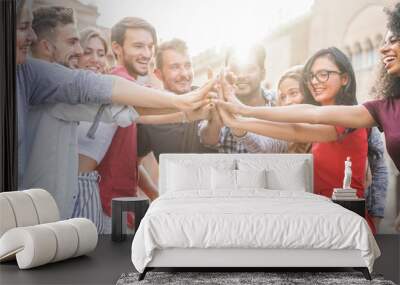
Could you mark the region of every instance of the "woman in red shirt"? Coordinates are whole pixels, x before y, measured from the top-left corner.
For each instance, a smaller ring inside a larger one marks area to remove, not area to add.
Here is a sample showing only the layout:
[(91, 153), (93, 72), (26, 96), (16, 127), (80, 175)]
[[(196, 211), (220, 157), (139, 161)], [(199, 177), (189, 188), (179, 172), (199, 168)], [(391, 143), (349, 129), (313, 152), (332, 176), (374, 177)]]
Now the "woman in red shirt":
[[(222, 89), (223, 95), (229, 102), (219, 102), (221, 116), (228, 127), (237, 128), (279, 139), (297, 142), (312, 142), (312, 151), (314, 159), (314, 192), (328, 197), (332, 196), (333, 188), (341, 188), (344, 176), (344, 162), (347, 157), (351, 157), (353, 174), (351, 183), (351, 187), (357, 190), (357, 197), (364, 197), (366, 165), (368, 146), (366, 129), (349, 129), (339, 126), (317, 125), (297, 123), (276, 123), (263, 120), (234, 118), (230, 113), (263, 119), (263, 113), (267, 113), (271, 110), (279, 107), (270, 108), (252, 107), (246, 106), (240, 103), (233, 94), (233, 88), (223, 79)], [(333, 47), (326, 49), (320, 50), (309, 59), (304, 67), (301, 87), (304, 92), (305, 102), (314, 105), (326, 106), (331, 105), (356, 105), (356, 82), (353, 69), (347, 57), (338, 49)], [(373, 231), (375, 231), (373, 224), (369, 223)]]

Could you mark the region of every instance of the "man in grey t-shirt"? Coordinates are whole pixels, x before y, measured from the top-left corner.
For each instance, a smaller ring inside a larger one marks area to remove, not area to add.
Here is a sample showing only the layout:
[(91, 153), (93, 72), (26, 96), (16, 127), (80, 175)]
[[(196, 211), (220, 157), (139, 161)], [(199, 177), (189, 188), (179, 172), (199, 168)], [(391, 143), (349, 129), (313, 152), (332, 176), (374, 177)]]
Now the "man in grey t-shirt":
[[(160, 153), (207, 153), (215, 151), (202, 145), (197, 134), (198, 130), (197, 128), (198, 122), (187, 123), (189, 117), (181, 123), (156, 125), (138, 125), (138, 156), (142, 157), (153, 151), (158, 162)], [(193, 73), (192, 64), (186, 43), (178, 39), (165, 42), (158, 47), (156, 58), (156, 67), (155, 74), (163, 83), (165, 89), (176, 94), (184, 94), (192, 89)]]
[[(77, 128), (80, 121), (94, 121), (101, 104), (76, 104), (54, 103), (52, 104), (39, 104), (29, 106), (27, 116), (26, 155), (26, 162), (21, 172), (19, 187), (23, 189), (30, 188), (44, 188), (53, 196), (59, 208), (61, 219), (70, 218), (78, 196), (78, 177)], [(69, 8), (53, 6), (36, 9), (34, 13), (33, 28), (38, 38), (32, 45), (32, 57), (72, 69), (77, 67), (79, 56), (83, 54), (73, 10)], [(112, 105), (107, 105), (101, 117), (102, 121), (109, 123), (119, 119), (110, 113)], [(92, 194), (88, 196), (92, 197), (85, 202), (90, 205), (98, 205), (101, 203), (91, 203), (92, 199), (99, 196)], [(94, 217), (100, 216), (96, 213), (99, 209), (92, 206), (91, 211)], [(98, 95), (105, 96), (102, 92), (111, 92), (110, 87), (104, 90), (100, 89)], [(50, 88), (50, 83), (34, 87), (36, 88)], [(139, 117), (135, 111), (135, 115), (126, 124), (131, 123)], [(88, 88), (97, 88), (95, 83), (88, 82)], [(47, 73), (48, 67), (39, 71), (35, 68), (35, 72)], [(89, 216), (85, 216), (95, 222), (96, 220)], [(50, 75), (44, 78), (51, 78)], [(99, 224), (96, 224), (100, 230)]]

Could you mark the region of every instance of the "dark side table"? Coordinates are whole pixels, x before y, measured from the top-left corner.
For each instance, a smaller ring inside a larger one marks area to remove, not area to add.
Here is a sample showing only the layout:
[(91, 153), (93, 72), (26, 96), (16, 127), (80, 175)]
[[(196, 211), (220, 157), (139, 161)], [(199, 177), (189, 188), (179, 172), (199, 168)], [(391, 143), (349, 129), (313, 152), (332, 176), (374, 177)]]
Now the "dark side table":
[(345, 208), (358, 214), (364, 218), (365, 218), (366, 205), (365, 204), (365, 199), (357, 198), (355, 199), (348, 200), (336, 199), (332, 199), (333, 202), (340, 205)]
[(140, 223), (146, 212), (149, 206), (149, 201), (147, 198), (135, 197), (119, 197), (117, 198), (113, 198), (111, 208), (112, 206), (112, 241), (122, 241), (126, 239), (126, 223), (124, 222), (123, 215), (128, 211), (133, 212), (135, 217), (135, 233), (138, 228)]

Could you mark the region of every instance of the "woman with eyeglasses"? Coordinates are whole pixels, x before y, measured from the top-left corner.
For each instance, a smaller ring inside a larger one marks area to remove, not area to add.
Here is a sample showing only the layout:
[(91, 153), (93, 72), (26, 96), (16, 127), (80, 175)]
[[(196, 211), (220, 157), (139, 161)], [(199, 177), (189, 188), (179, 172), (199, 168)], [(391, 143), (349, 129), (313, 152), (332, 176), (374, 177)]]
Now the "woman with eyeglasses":
[[(371, 216), (375, 226), (377, 229), (384, 215), (388, 184), (388, 170), (384, 153), (385, 146), (378, 128), (375, 127), (368, 130), (368, 165), (365, 185), (369, 187), (365, 191), (366, 206)], [(281, 77), (277, 84), (278, 94), (278, 106), (284, 106), (299, 104), (303, 104), (305, 100), (301, 86), (303, 66), (294, 66), (285, 72)], [(310, 153), (312, 148), (312, 143), (289, 142), (288, 147), (288, 153)]]
[[(228, 126), (243, 129), (260, 134), (293, 142), (312, 142), (312, 152), (314, 160), (314, 193), (331, 197), (334, 188), (341, 188), (344, 174), (344, 162), (347, 157), (351, 157), (353, 174), (351, 183), (351, 187), (357, 190), (357, 197), (364, 198), (366, 165), (368, 146), (366, 129), (350, 129), (343, 127), (339, 124), (335, 126), (315, 124), (295, 123), (278, 123), (266, 121), (266, 116), (272, 117), (269, 112), (270, 108), (272, 113), (277, 110), (290, 116), (296, 116), (294, 109), (305, 105), (294, 105), (283, 107), (265, 108), (247, 106), (239, 103), (234, 97), (233, 90), (226, 81), (222, 80), (223, 95), (228, 102), (219, 101), (220, 113), (221, 117)], [(305, 102), (312, 105), (322, 106), (343, 105), (351, 106), (357, 104), (356, 94), (356, 81), (352, 66), (345, 54), (335, 47), (319, 50), (310, 58), (304, 66), (302, 79), (300, 83), (300, 88), (303, 92)], [(232, 113), (257, 118), (253, 119), (234, 118)], [(375, 232), (375, 227), (367, 214), (371, 229)]]

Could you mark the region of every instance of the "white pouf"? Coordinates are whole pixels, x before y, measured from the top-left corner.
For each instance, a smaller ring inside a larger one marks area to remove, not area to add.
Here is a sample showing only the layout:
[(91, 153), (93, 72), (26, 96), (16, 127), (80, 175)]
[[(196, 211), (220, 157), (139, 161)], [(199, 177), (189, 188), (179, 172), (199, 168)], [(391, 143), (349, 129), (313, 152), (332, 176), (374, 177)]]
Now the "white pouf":
[(17, 227), (31, 226), (39, 223), (38, 216), (34, 205), (32, 200), (29, 195), (28, 195), (22, 191), (17, 191), (13, 192), (4, 192), (0, 194), (9, 201), (12, 208), (16, 223)]
[(56, 237), (57, 243), (58, 245), (56, 254), (52, 260), (52, 262), (56, 262), (62, 260), (75, 256), (78, 249), (78, 244), (79, 240), (77, 231), (72, 225), (63, 221), (58, 222), (45, 224), (43, 226), (48, 228), (52, 230)]
[(14, 255), (16, 257), (18, 265), (20, 269), (26, 269), (42, 265), (51, 262), (55, 255), (57, 250), (57, 241), (55, 236), (51, 229), (39, 225), (34, 226), (15, 228), (8, 231), (0, 238), (0, 261), (4, 258), (8, 260), (13, 259)]
[(22, 192), (29, 195), (33, 202), (39, 219), (39, 224), (49, 223), (59, 221), (60, 217), (59, 210), (56, 203), (54, 199), (49, 192), (42, 189), (30, 189), (22, 191)]
[(8, 199), (0, 194), (0, 237), (6, 232), (11, 229), (17, 227), (16, 222), (12, 207)]
[(30, 189), (30, 190), (0, 193), (0, 262), (16, 259), (20, 269), (26, 269), (86, 254), (95, 249), (98, 241), (98, 236), (97, 229), (93, 222), (85, 218), (77, 218), (61, 221), (59, 221), (59, 211), (54, 199), (48, 192), (42, 189)]

